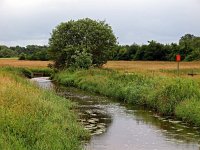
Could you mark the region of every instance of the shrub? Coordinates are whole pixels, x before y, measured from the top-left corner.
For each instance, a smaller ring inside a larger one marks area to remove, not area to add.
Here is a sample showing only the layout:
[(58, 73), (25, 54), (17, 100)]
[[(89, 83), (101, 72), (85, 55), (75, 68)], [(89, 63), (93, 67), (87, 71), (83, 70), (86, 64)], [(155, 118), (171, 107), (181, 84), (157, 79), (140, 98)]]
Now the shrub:
[(26, 55), (23, 53), (22, 52), (19, 56), (19, 60), (25, 60), (26, 59)]

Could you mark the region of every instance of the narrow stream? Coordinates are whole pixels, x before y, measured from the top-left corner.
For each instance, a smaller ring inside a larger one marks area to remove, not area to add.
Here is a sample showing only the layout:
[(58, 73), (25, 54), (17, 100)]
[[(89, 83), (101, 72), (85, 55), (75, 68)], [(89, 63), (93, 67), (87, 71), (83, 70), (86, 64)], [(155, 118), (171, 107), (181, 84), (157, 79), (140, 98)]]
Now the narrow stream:
[(77, 110), (79, 114), (80, 122), (82, 122), (85, 128), (91, 132), (92, 137), (90, 141), (85, 145), (85, 150), (200, 150), (200, 129), (197, 127), (191, 127), (184, 123), (173, 119), (169, 117), (161, 117), (150, 111), (139, 107), (127, 106), (120, 103), (102, 96), (90, 93), (74, 88), (68, 88), (58, 85), (53, 84), (48, 78), (40, 77), (42, 78), (35, 78), (31, 79), (41, 86), (43, 88), (55, 90), (58, 95), (65, 97), (78, 104)]

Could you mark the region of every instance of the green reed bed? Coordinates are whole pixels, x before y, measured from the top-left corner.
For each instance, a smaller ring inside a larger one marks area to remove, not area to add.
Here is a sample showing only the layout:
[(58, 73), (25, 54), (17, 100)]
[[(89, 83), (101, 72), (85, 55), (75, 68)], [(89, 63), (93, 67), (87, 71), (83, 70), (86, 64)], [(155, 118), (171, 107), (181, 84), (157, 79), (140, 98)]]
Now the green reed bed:
[(83, 140), (88, 138), (90, 136), (77, 121), (77, 118), (73, 110), (74, 105), (70, 101), (60, 97), (56, 96), (53, 92), (40, 89), (35, 85), (31, 84), (28, 80), (21, 77), (19, 77), (19, 72), (14, 69), (8, 68), (0, 69), (0, 149), (13, 150), (50, 150), (56, 149), (77, 150), (82, 148), (81, 144)]
[(80, 88), (86, 90), (102, 94), (103, 95), (115, 98), (130, 104), (137, 105), (142, 105), (153, 109), (159, 113), (165, 115), (172, 115), (180, 118), (187, 122), (193, 123), (200, 126), (200, 109), (200, 93), (199, 84), (191, 79), (181, 78), (177, 78), (158, 76), (152, 76), (147, 74), (135, 73), (128, 74), (116, 72), (117, 71), (102, 69), (89, 69), (91, 70), (63, 71), (54, 75), (54, 80), (58, 82), (67, 86), (72, 86)]

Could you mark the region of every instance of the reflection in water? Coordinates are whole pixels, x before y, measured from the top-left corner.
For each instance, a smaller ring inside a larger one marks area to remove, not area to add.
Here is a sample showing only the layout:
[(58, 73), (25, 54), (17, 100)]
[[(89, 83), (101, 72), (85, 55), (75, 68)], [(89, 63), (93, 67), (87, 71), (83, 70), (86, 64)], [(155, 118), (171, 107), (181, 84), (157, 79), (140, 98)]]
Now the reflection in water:
[(86, 129), (90, 131), (91, 133), (91, 135), (97, 135), (105, 133), (112, 121), (110, 114), (103, 108), (106, 107), (108, 105), (108, 101), (105, 99), (101, 97), (92, 95), (89, 95), (84, 92), (74, 88), (70, 88), (60, 87), (58, 88), (53, 88), (55, 89), (57, 94), (65, 97), (72, 100), (74, 102), (78, 103), (77, 108), (78, 113), (79, 111), (79, 117), (81, 122), (82, 122)]
[(53, 86), (53, 84), (46, 78), (36, 78), (34, 79), (41, 86), (44, 88), (52, 88), (56, 91), (58, 95), (65, 97), (77, 103), (78, 103), (77, 111), (79, 112), (80, 120), (82, 122), (86, 129), (90, 131), (93, 136), (92, 137), (89, 143), (86, 144), (85, 149), (88, 150), (148, 150), (157, 149), (162, 150), (195, 149), (199, 149), (200, 135), (199, 128), (195, 127), (190, 127), (186, 124), (177, 120), (173, 120), (172, 118), (168, 117), (161, 117), (150, 111), (142, 108), (130, 106), (123, 106), (122, 104), (114, 102), (111, 100), (105, 97), (89, 93), (73, 88), (67, 88), (57, 85)]
[(54, 85), (52, 83), (50, 79), (49, 81), (49, 77), (39, 77), (37, 78), (32, 78), (31, 81), (34, 81), (39, 84), (39, 86), (45, 89), (53, 89)]

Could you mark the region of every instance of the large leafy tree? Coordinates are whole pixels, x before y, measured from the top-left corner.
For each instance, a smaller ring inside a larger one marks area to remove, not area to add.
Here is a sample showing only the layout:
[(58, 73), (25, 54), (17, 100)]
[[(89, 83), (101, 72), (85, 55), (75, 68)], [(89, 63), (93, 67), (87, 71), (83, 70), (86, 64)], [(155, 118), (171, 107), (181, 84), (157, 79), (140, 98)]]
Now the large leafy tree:
[(72, 66), (75, 62), (78, 59), (73, 59), (72, 57), (78, 56), (82, 53), (91, 56), (92, 65), (96, 66), (100, 66), (104, 64), (109, 58), (110, 52), (111, 54), (112, 50), (116, 44), (116, 38), (113, 33), (111, 26), (110, 26), (104, 22), (106, 21), (100, 21), (92, 20), (88, 18), (84, 19), (81, 19), (76, 21), (72, 20), (64, 23), (62, 23), (56, 27), (53, 31), (50, 39), (49, 40), (50, 49), (51, 55), (52, 55), (55, 62), (55, 67), (60, 69)]

